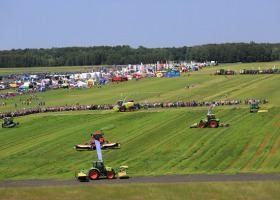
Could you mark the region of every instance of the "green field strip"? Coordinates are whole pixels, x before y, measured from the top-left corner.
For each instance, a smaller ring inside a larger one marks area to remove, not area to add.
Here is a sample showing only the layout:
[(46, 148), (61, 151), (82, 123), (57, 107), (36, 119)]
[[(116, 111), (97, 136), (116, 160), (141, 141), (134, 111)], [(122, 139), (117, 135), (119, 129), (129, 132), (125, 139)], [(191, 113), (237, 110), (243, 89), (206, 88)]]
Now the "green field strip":
[[(279, 136), (280, 130), (280, 121), (274, 121), (275, 120), (271, 121), (275, 123), (275, 124), (272, 129), (268, 132), (266, 136), (262, 142), (260, 147), (255, 156), (250, 163), (251, 164), (253, 169), (261, 171), (261, 170), (266, 167), (264, 165), (265, 161), (267, 165), (267, 163), (269, 158), (271, 162), (272, 157), (274, 159), (273, 162), (279, 162), (280, 157), (274, 157), (276, 150), (276, 146), (279, 146), (280, 134)], [(280, 118), (280, 114), (279, 114), (274, 117), (277, 120)], [(275, 166), (276, 169), (279, 166)]]
[[(276, 137), (272, 147), (270, 153), (260, 167), (260, 169), (264, 169), (265, 171), (265, 168), (276, 169), (278, 172), (280, 169), (280, 122), (278, 122), (274, 125), (273, 130), (275, 130)], [(277, 164), (275, 166), (275, 163), (279, 163)]]
[[(248, 116), (250, 116), (250, 113), (246, 112), (245, 114), (241, 109), (239, 112), (241, 114), (233, 115), (235, 116), (233, 120), (235, 122), (228, 128), (230, 128), (228, 132), (229, 132), (230, 136), (232, 136), (228, 142), (228, 149), (231, 149), (230, 155), (225, 158), (228, 162), (227, 164), (223, 164), (224, 168), (223, 169), (224, 172), (229, 172), (237, 170), (236, 166), (240, 161), (243, 155), (245, 149), (251, 139), (252, 136), (247, 133), (250, 133), (250, 129), (248, 127), (244, 126), (239, 127), (238, 124), (242, 124), (247, 123)], [(230, 158), (230, 159), (227, 158), (231, 157)]]
[[(254, 124), (255, 125), (251, 124), (255, 127), (251, 129), (248, 129), (245, 133), (248, 135), (249, 139), (248, 144), (247, 142), (246, 148), (244, 148), (242, 152), (239, 156), (238, 158), (238, 162), (235, 162), (235, 166), (232, 168), (236, 169), (240, 169), (242, 172), (250, 170), (247, 165), (249, 165), (248, 164), (255, 154), (258, 148), (265, 136), (265, 134), (261, 131), (265, 129), (262, 126)], [(259, 131), (256, 135), (255, 130), (259, 129)], [(261, 118), (261, 116), (259, 114), (257, 117)], [(258, 119), (254, 119), (257, 121), (258, 121)]]
[[(227, 94), (229, 95), (229, 99), (238, 99), (238, 95), (240, 92), (240, 91), (244, 92), (252, 90), (253, 88), (257, 88), (257, 84), (259, 84), (261, 80), (265, 80), (269, 77), (261, 77), (257, 79), (247, 80), (246, 82), (240, 83), (240, 81), (237, 81), (239, 77), (232, 77), (227, 80), (225, 80), (221, 83), (220, 84), (227, 88), (226, 91), (215, 92), (215, 94), (211, 96), (210, 96), (206, 98), (214, 99), (218, 99), (220, 98), (225, 99), (225, 94)], [(215, 86), (215, 87), (219, 87), (219, 85)], [(213, 88), (213, 89), (214, 90), (216, 88)], [(239, 84), (236, 83), (238, 82)], [(242, 91), (241, 89), (242, 87)]]
[(207, 139), (209, 140), (205, 142), (200, 150), (195, 153), (189, 161), (190, 163), (188, 166), (188, 170), (193, 172), (198, 171), (202, 172), (203, 170), (202, 171), (203, 166), (208, 164), (209, 160), (213, 156), (215, 155), (217, 149), (218, 150), (220, 148), (219, 139), (224, 136), (225, 132), (226, 131), (220, 130), (214, 134), (212, 133), (213, 134), (211, 138)]
[(198, 160), (200, 159), (201, 153), (205, 151), (205, 146), (207, 147), (208, 144), (211, 143), (211, 140), (215, 140), (217, 136), (218, 137), (219, 137), (217, 133), (213, 134), (215, 132), (208, 130), (204, 130), (204, 129), (201, 131), (205, 131), (204, 135), (202, 135), (199, 139), (194, 141), (194, 143), (182, 153), (180, 158), (177, 159), (179, 159), (179, 163), (177, 166), (178, 169), (183, 172), (190, 172), (192, 167), (195, 165), (197, 165)]
[(251, 157), (249, 162), (245, 165), (243, 170), (250, 169), (252, 169), (251, 165), (252, 166), (259, 158), (260, 160), (260, 155), (262, 154), (264, 150), (267, 151), (266, 147), (265, 147), (270, 139), (273, 137), (274, 133), (272, 132), (267, 131), (266, 126), (270, 126), (269, 124), (273, 123), (272, 122), (272, 121), (267, 119), (270, 117), (266, 116), (270, 114), (271, 113), (266, 113), (264, 114), (258, 113), (257, 117), (260, 119), (256, 119), (256, 122), (262, 122), (255, 125), (256, 126), (260, 128), (258, 128), (260, 133), (259, 139), (257, 143), (255, 141), (255, 146), (253, 151), (250, 152), (255, 154), (251, 154)]
[[(185, 151), (187, 154), (187, 152), (191, 152), (193, 151), (192, 147), (193, 149), (194, 145), (198, 145), (194, 143), (192, 145), (188, 147)], [(205, 131), (209, 132), (210, 130), (209, 131), (202, 129), (204, 130), (198, 129), (191, 129), (189, 130), (194, 130), (195, 132), (200, 132), (200, 131), (204, 132)], [(227, 128), (217, 128), (221, 130), (219, 132), (223, 130), (223, 131), (227, 131)], [(199, 136), (202, 137), (198, 139), (203, 139), (203, 137), (204, 137), (208, 134), (204, 134)], [(212, 132), (215, 132), (219, 130), (214, 129), (216, 130), (212, 130)], [(187, 158), (191, 157), (191, 155), (188, 155)], [(193, 150), (196, 152), (197, 152), (197, 149)], [(204, 144), (206, 141), (201, 142)], [(209, 138), (206, 138), (206, 140), (209, 140)], [(197, 143), (201, 143), (199, 140)], [(185, 153), (182, 153), (183, 156)], [(179, 167), (179, 163), (177, 166)], [(198, 133), (194, 133), (196, 134)]]

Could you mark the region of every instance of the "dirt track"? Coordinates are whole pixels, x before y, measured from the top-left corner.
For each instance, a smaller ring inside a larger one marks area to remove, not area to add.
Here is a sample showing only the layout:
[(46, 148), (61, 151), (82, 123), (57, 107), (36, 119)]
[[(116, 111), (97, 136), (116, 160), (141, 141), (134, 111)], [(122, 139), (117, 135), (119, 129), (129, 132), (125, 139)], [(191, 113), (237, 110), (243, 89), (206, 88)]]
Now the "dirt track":
[(29, 187), (52, 186), (72, 185), (106, 184), (120, 184), (143, 183), (164, 183), (187, 182), (211, 182), (234, 181), (257, 181), (276, 180), (280, 181), (280, 174), (235, 174), (233, 175), (179, 175), (165, 176), (143, 177), (131, 177), (128, 179), (118, 179), (118, 178), (111, 180), (105, 179), (101, 179), (93, 181), (87, 182), (79, 182), (74, 179), (68, 180), (48, 180), (50, 179), (42, 180), (32, 180), (10, 181), (4, 181), (0, 182), (0, 188), (23, 187)]

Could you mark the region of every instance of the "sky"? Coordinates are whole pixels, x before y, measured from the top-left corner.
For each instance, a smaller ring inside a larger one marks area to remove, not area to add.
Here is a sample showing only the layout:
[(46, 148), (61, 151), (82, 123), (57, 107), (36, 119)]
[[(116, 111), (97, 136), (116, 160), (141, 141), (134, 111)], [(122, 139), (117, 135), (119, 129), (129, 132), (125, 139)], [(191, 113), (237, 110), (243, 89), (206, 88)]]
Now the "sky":
[(280, 43), (280, 0), (274, 0), (0, 0), (0, 50), (46, 48), (106, 46), (128, 45), (133, 48), (141, 46), (148, 48), (181, 47), (185, 46), (189, 47), (199, 45), (216, 43), (216, 44), (236, 42)]

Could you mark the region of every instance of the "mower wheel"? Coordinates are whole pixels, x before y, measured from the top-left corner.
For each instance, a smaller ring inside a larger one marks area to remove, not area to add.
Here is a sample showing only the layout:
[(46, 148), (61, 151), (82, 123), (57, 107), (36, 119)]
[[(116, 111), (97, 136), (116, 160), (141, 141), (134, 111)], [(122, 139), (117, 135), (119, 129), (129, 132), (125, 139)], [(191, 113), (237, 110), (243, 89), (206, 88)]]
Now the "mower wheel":
[(218, 125), (216, 121), (210, 121), (209, 125), (210, 125), (211, 128), (217, 128)]
[(133, 112), (135, 111), (134, 107), (130, 107), (129, 109), (132, 113)]
[(205, 128), (205, 124), (202, 122), (200, 122), (199, 125), (200, 128)]
[(115, 172), (113, 171), (109, 171), (107, 174), (107, 178), (110, 179), (114, 179), (115, 177)]
[(94, 169), (93, 169), (89, 171), (89, 177), (91, 180), (95, 180), (99, 178), (100, 174), (98, 170)]

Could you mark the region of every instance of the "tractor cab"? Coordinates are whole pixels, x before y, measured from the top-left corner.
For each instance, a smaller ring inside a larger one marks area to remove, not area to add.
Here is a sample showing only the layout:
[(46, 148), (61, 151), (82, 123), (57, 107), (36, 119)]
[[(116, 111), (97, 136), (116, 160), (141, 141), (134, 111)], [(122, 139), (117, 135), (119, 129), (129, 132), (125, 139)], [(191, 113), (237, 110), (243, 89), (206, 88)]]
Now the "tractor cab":
[(208, 114), (207, 117), (208, 122), (212, 120), (216, 119), (215, 116), (215, 114)]
[(123, 104), (123, 100), (118, 100), (116, 104), (119, 106), (122, 106)]
[(104, 138), (103, 137), (104, 133), (100, 132), (96, 133), (91, 134), (92, 138), (91, 144), (92, 143), (94, 143), (94, 140), (97, 140), (101, 143), (99, 144), (104, 144), (105, 142)]
[(93, 167), (99, 169), (100, 171), (104, 171), (105, 170), (104, 163), (100, 161), (93, 161)]
[(8, 125), (13, 123), (13, 118), (11, 117), (5, 117), (4, 120), (3, 124), (4, 124)]
[(258, 112), (259, 108), (258, 103), (252, 102), (254, 103), (251, 103), (250, 107), (250, 111), (251, 113), (256, 112)]

